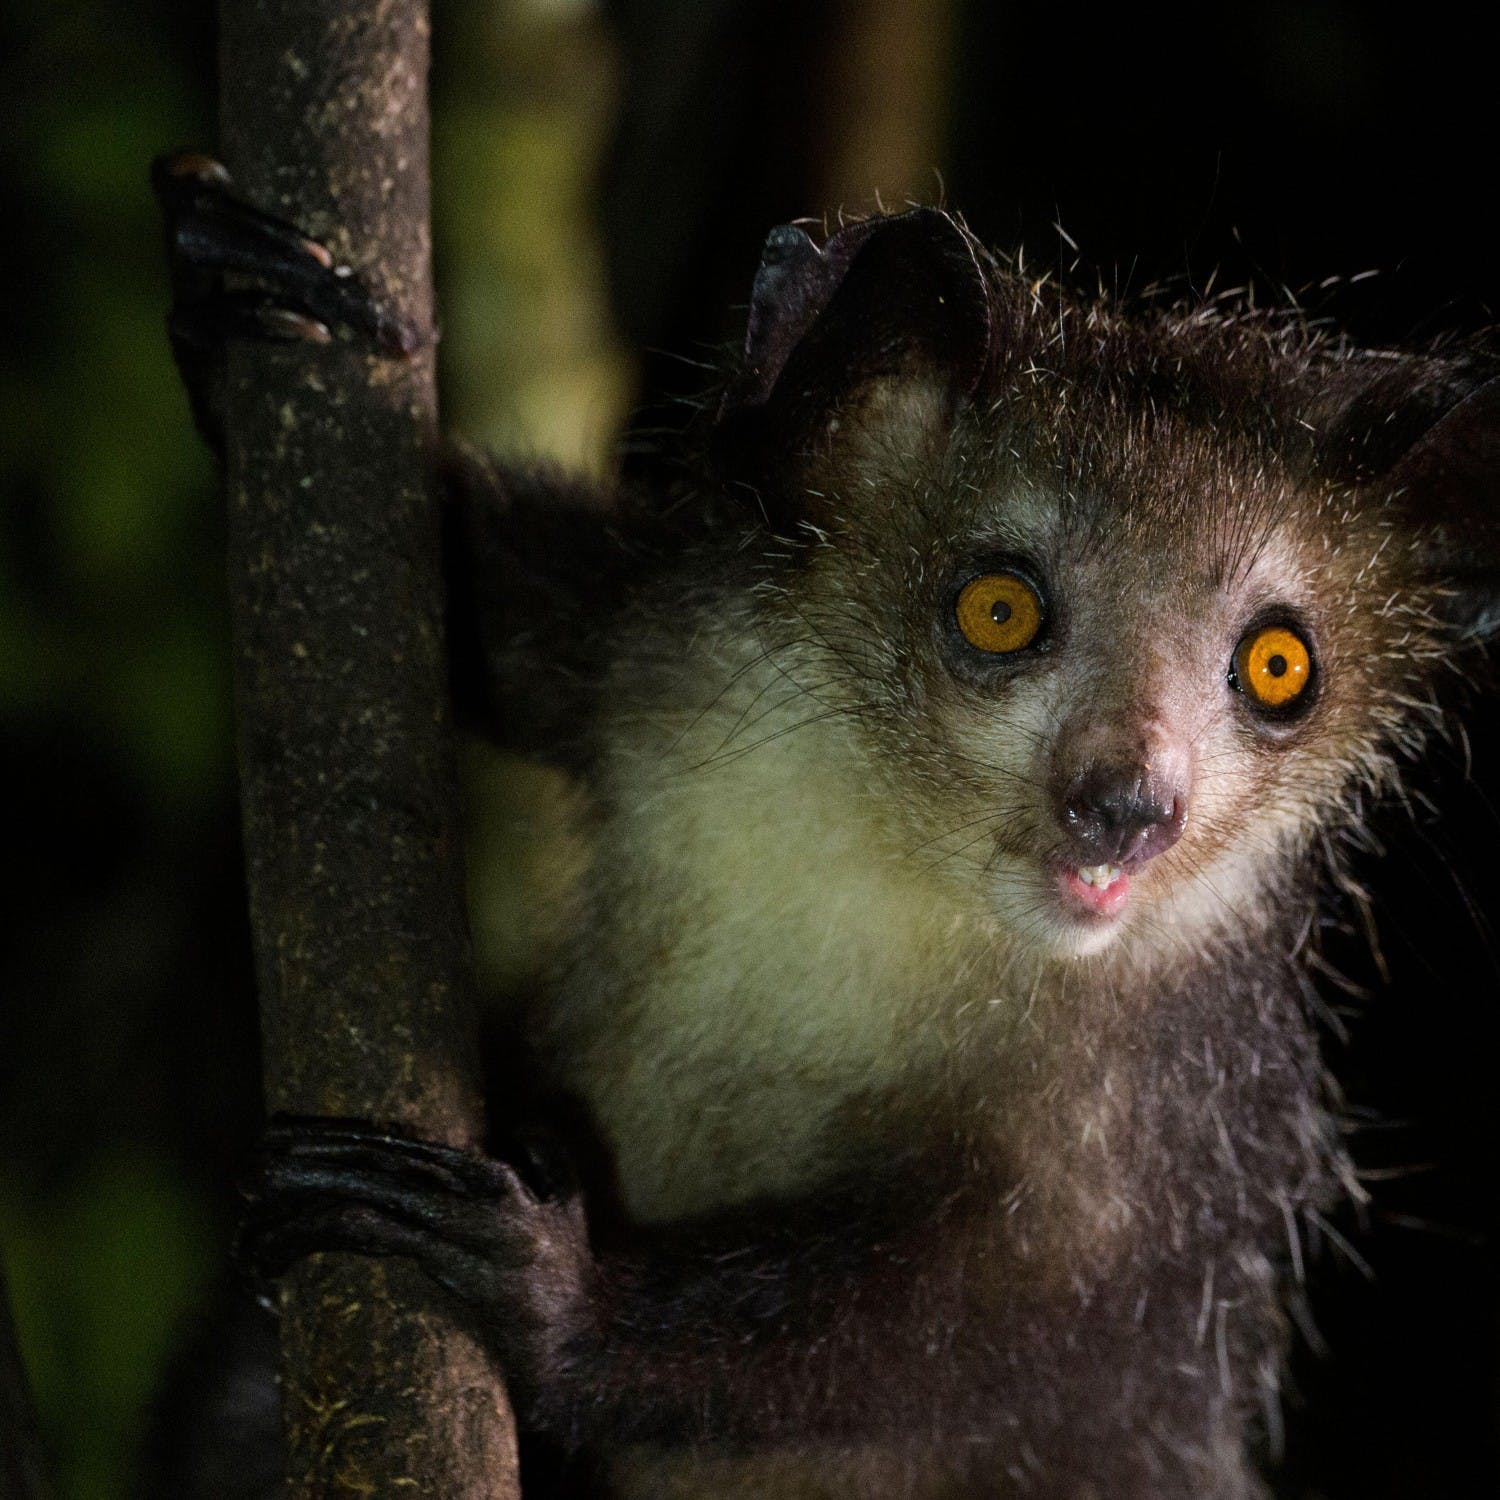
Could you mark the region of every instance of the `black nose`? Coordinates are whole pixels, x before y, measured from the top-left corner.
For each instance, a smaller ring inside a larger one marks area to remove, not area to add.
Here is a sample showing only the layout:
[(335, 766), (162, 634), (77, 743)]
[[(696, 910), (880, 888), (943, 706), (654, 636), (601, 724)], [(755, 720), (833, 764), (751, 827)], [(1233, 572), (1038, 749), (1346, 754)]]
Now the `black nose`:
[(1142, 770), (1095, 767), (1074, 778), (1062, 800), (1061, 819), (1081, 857), (1091, 863), (1139, 863), (1169, 848), (1181, 836), (1186, 818), (1186, 797), (1169, 786), (1161, 786)]

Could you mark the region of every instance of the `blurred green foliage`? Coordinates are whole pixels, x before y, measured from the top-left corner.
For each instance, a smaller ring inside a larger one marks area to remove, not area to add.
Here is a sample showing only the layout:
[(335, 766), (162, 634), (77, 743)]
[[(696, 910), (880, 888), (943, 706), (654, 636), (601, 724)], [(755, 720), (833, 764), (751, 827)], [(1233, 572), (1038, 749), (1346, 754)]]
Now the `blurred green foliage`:
[[(90, 0), (71, 5), (13, 5), (6, 19), (0, 83), (9, 104), (3, 162), (16, 267), (0, 376), (6, 419), (0, 441), (0, 734), (31, 857), (7, 905), (17, 919), (0, 959), (7, 1008), (0, 1030), (0, 1250), (8, 1261), (21, 1335), (62, 1500), (131, 1494), (134, 1451), (166, 1356), (220, 1259), (222, 1212), (177, 1152), (162, 1150), (180, 1103), (171, 1067), (177, 1049), (154, 1040), (188, 998), (214, 1004), (213, 968), (174, 958), (190, 946), (192, 876), (182, 864), (224, 817), (231, 782), (229, 698), (210, 461), (192, 432), (164, 339), (165, 274), (144, 165), (166, 145), (204, 136), (209, 118), (208, 27), (188, 6), (147, 2), (131, 12)], [(166, 992), (186, 979), (204, 981), (196, 998)]]
[(209, 460), (183, 421), (183, 403), (163, 337), (164, 275), (153, 205), (142, 187), (142, 165), (162, 144), (203, 132), (206, 92), (150, 32), (152, 19), (167, 33), (171, 11), (144, 7), (124, 34), (112, 6), (88, 4), (44, 10), (7, 50), (6, 79), (14, 126), (4, 154), (27, 277), (25, 306), (15, 311), (18, 337), (7, 342), (2, 374), (8, 413), (0, 453), (9, 504), (25, 506), (32, 556), (16, 538), (17, 515), (7, 516), (0, 626), (0, 704), (9, 716), (36, 723), (67, 709), (92, 716), (101, 741), (122, 746), (142, 793), (190, 805), (223, 772), (228, 704), (225, 669), (211, 645), (212, 592), (182, 585), (182, 567), (203, 556), (213, 524), (202, 503), (211, 483)]
[(65, 1496), (105, 1496), (125, 1493), (126, 1478), (167, 1359), (175, 1341), (217, 1274), (222, 1244), (203, 1202), (170, 1166), (134, 1151), (104, 1148), (58, 1197), (25, 1206), (0, 1201), (0, 1242), (6, 1247), (21, 1341), (52, 1447), (59, 1493)]

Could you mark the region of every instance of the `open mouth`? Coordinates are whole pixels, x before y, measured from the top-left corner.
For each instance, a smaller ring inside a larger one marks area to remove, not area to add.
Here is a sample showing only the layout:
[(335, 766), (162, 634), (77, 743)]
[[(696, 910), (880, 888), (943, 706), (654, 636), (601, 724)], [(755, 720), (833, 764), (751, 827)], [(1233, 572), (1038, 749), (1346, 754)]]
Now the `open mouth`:
[(1064, 865), (1059, 875), (1058, 884), (1065, 906), (1076, 913), (1108, 918), (1116, 916), (1123, 908), (1128, 898), (1131, 877), (1120, 866), (1112, 864), (1098, 864), (1087, 866)]

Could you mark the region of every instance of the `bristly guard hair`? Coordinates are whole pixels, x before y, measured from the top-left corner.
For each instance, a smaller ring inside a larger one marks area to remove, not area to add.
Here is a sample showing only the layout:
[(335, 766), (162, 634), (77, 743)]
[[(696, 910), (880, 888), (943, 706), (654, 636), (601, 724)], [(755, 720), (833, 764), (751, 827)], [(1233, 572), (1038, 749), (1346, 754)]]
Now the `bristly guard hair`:
[(540, 1417), (605, 1462), (623, 1494), (1242, 1497), (1262, 1494), (1246, 1433), (1276, 1431), (1285, 1306), (1303, 1272), (1302, 1231), (1351, 1180), (1316, 1044), (1308, 935), (1341, 838), (1441, 717), (1440, 705), (1497, 624), (1500, 357), (1484, 342), (1413, 353), (1362, 350), (1290, 313), (1090, 300), (1005, 269), (949, 214), (921, 209), (846, 225), (821, 246), (793, 226), (773, 231), (752, 293), (746, 349), (672, 492), (567, 503), (538, 475), (472, 474), (453, 549), (469, 576), (496, 569), (514, 585), (503, 601), (470, 600), (501, 728), (514, 747), (558, 761), (570, 775), (544, 952), (532, 960), (540, 1076), (579, 1107), (604, 1167), (589, 1202), (603, 1303), (556, 1349)]

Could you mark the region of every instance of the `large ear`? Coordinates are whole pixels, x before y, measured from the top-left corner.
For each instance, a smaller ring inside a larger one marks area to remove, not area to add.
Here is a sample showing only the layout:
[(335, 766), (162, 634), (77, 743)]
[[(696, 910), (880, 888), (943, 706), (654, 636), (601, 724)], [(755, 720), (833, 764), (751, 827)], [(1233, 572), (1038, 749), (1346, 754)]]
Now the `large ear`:
[(976, 241), (953, 218), (938, 210), (923, 207), (904, 214), (864, 220), (841, 229), (820, 248), (799, 226), (782, 225), (769, 234), (753, 287), (742, 370), (727, 392), (718, 420), (717, 451), (728, 473), (761, 488), (805, 453), (838, 412), (846, 411), (873, 391), (914, 393), (906, 411), (913, 421), (950, 421), (957, 408), (972, 396), (990, 360), (993, 323), (989, 285)]
[(1414, 537), (1418, 562), (1422, 572), (1445, 586), (1443, 612), (1460, 635), (1478, 640), (1500, 634), (1500, 377), (1491, 377), (1461, 397), (1407, 449), (1381, 481)]

